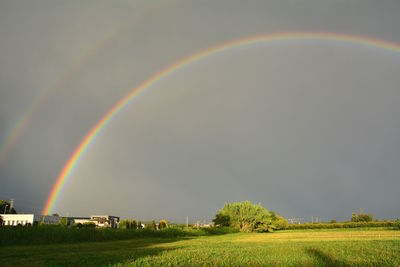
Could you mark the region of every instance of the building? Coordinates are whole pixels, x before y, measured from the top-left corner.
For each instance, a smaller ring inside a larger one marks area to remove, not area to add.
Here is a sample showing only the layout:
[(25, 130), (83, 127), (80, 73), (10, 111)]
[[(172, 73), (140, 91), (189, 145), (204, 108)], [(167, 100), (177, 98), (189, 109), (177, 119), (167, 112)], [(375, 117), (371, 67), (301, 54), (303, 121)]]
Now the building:
[(0, 214), (0, 218), (2, 219), (4, 227), (5, 226), (18, 226), (33, 225), (38, 223), (51, 224), (57, 224), (61, 219), (61, 217), (55, 216), (33, 215), (35, 214)]
[[(2, 225), (7, 226), (19, 226), (32, 225), (41, 223), (46, 224), (58, 224), (63, 217), (55, 216), (40, 215), (28, 214), (0, 214), (0, 218), (2, 219)], [(93, 215), (89, 217), (66, 217), (68, 221), (68, 225), (92, 223), (97, 227), (119, 228), (120, 218), (116, 216), (104, 215)]]
[(120, 218), (116, 216), (104, 215), (91, 215), (90, 220), (92, 222), (98, 227), (104, 227), (115, 228), (119, 228), (119, 226)]
[(120, 218), (116, 216), (104, 215), (92, 215), (89, 217), (68, 217), (69, 223), (70, 225), (79, 224), (92, 223), (96, 225), (96, 227), (98, 227), (119, 228), (119, 226)]

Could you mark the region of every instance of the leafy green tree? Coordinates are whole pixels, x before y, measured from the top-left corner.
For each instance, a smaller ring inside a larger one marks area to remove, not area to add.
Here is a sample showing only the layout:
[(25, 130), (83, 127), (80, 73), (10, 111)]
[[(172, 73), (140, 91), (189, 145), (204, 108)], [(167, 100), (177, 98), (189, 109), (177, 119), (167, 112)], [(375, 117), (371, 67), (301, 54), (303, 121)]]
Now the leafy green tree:
[(373, 221), (373, 214), (370, 214), (360, 213), (358, 217), (359, 221), (362, 222), (368, 222)]
[(351, 221), (354, 222), (368, 222), (373, 221), (373, 214), (367, 214), (360, 211), (360, 213), (358, 214), (354, 212), (353, 211)]
[(17, 213), (15, 209), (14, 208), (10, 209), (10, 203), (8, 201), (4, 200), (0, 200), (0, 213), (3, 214), (15, 214)]
[(220, 213), (217, 213), (216, 217), (213, 221), (215, 225), (221, 226), (225, 227), (223, 226), (230, 226), (230, 220), (231, 220), (229, 215), (223, 214), (219, 212)]
[(273, 211), (270, 211), (271, 215), (272, 223), (275, 228), (279, 230), (280, 229), (286, 229), (288, 227), (288, 223), (286, 219), (285, 219), (281, 216), (277, 214)]
[(168, 222), (165, 220), (161, 220), (159, 223), (159, 229), (169, 228), (168, 227)]
[(151, 223), (147, 224), (146, 228), (148, 229), (155, 230), (156, 230), (156, 222), (153, 220)]
[(120, 223), (119, 227), (122, 229), (127, 229), (127, 220), (121, 220)]
[(137, 223), (136, 220), (132, 220), (131, 223), (131, 225), (130, 225), (132, 229), (136, 229), (135, 230), (139, 227), (137, 227)]
[(217, 225), (221, 218), (225, 225), (229, 216), (229, 226), (237, 229), (243, 232), (252, 232), (256, 231), (261, 232), (269, 232), (273, 231), (276, 227), (272, 223), (272, 218), (271, 213), (259, 204), (254, 204), (249, 201), (242, 201), (244, 202), (226, 203), (221, 210), (219, 210), (214, 221)]
[(142, 223), (140, 220), (137, 222), (138, 227), (137, 225), (138, 230), (139, 229), (142, 229), (143, 228)]
[(352, 214), (351, 221), (354, 222), (358, 222), (359, 221), (358, 216), (358, 214), (354, 212)]
[(69, 224), (68, 218), (62, 218), (58, 223), (58, 225), (63, 227), (67, 227)]

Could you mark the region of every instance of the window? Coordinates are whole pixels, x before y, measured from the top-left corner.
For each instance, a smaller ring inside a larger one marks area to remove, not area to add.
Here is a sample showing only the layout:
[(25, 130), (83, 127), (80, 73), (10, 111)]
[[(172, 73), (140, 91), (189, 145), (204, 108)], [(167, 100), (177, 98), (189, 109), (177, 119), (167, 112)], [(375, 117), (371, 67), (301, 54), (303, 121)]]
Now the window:
[(15, 221), (13, 219), (12, 224), (14, 226)]

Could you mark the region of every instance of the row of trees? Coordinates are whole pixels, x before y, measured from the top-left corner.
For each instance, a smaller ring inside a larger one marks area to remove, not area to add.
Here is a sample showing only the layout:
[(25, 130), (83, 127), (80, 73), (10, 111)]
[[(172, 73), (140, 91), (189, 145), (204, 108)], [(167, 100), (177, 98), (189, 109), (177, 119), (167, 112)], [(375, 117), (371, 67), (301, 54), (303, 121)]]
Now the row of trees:
[(144, 225), (141, 221), (131, 220), (121, 220), (120, 224), (120, 228), (125, 229), (143, 229), (143, 228), (155, 230), (160, 229), (168, 228), (169, 226), (167, 221), (166, 220), (162, 220), (157, 224), (154, 220), (149, 223)]
[(351, 222), (338, 223), (334, 219), (329, 223), (322, 223), (288, 224), (287, 220), (277, 214), (273, 211), (269, 211), (260, 204), (254, 204), (248, 201), (242, 202), (226, 203), (223, 208), (218, 211), (214, 220), (213, 220), (216, 226), (226, 226), (231, 227), (243, 232), (273, 232), (274, 230), (287, 229), (302, 229), (345, 228), (368, 227), (389, 227), (400, 228), (400, 221), (373, 221), (373, 214), (367, 214), (362, 212), (362, 210), (358, 213), (353, 213), (352, 215)]

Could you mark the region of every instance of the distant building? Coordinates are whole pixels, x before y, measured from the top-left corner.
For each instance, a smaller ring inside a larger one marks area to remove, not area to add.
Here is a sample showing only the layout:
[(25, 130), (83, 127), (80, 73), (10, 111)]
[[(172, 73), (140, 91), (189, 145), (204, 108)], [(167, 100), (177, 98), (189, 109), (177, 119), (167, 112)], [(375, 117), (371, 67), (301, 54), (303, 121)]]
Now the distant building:
[(50, 224), (57, 224), (61, 219), (61, 217), (55, 216), (33, 215), (35, 214), (0, 214), (4, 226), (16, 226), (21, 225), (19, 226), (31, 225), (39, 223)]
[(203, 222), (205, 223), (201, 223), (200, 221), (197, 221), (194, 225), (194, 227), (199, 228), (209, 228), (214, 226), (215, 225), (211, 222), (207, 223)]
[[(41, 223), (46, 224), (58, 224), (63, 217), (55, 216), (40, 215), (28, 214), (0, 214), (0, 218), (2, 219), (2, 226), (19, 226), (32, 225)], [(65, 217), (68, 221), (68, 225), (92, 223), (98, 227), (119, 228), (120, 218), (116, 216), (102, 215), (93, 215), (89, 217)]]
[(120, 218), (116, 216), (104, 215), (91, 215), (90, 220), (90, 222), (94, 222), (97, 227), (104, 227), (115, 228), (119, 228), (119, 226)]
[(96, 226), (97, 227), (120, 228), (119, 227), (120, 218), (116, 216), (104, 215), (92, 215), (89, 217), (68, 217), (69, 223), (71, 225), (76, 224), (94, 223)]

